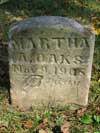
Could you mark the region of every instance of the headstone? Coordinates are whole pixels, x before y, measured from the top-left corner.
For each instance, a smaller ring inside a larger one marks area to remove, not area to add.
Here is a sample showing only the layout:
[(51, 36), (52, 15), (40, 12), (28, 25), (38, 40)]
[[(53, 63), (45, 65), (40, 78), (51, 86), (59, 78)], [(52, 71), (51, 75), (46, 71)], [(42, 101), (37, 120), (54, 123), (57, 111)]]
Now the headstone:
[(66, 18), (62, 17), (46, 16), (42, 16), (40, 17), (33, 17), (15, 24), (11, 26), (9, 33), (10, 42), (9, 45), (9, 61), (11, 90), (11, 94), (12, 104), (26, 109), (30, 108), (31, 106), (35, 107), (52, 106), (61, 105), (65, 106), (68, 104), (74, 104), (84, 106), (86, 106), (88, 102), (88, 94), (90, 82), (91, 74), (92, 58), (93, 60), (94, 43), (95, 39), (93, 31), (86, 26), (84, 26), (71, 19)]

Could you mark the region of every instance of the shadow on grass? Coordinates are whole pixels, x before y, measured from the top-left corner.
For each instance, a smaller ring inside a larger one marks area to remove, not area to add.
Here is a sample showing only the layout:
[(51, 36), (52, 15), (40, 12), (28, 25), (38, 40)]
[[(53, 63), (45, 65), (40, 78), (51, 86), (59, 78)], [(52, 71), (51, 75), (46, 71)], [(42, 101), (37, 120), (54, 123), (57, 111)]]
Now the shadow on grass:
[(8, 45), (5, 43), (0, 42), (0, 91), (8, 91), (9, 98), (9, 102), (11, 103), (10, 94), (10, 86), (9, 73), (9, 69), (8, 54)]
[(14, 15), (16, 16), (21, 15), (26, 15), (31, 17), (32, 16), (50, 15), (57, 16), (68, 16), (72, 18), (78, 17), (82, 16), (81, 17), (87, 20), (87, 18), (90, 22), (91, 20), (91, 15), (92, 15), (94, 11), (83, 3), (79, 4), (79, 3), (74, 1), (74, 0), (69, 1), (69, 0), (68, 1), (62, 0), (63, 1), (59, 0), (44, 0), (46, 1), (38, 0), (19, 0), (15, 1), (13, 0), (9, 0), (11, 1), (7, 3), (0, 6), (0, 8), (6, 11), (10, 12)]
[(56, 126), (52, 129), (53, 133), (62, 133), (61, 128), (60, 126)]

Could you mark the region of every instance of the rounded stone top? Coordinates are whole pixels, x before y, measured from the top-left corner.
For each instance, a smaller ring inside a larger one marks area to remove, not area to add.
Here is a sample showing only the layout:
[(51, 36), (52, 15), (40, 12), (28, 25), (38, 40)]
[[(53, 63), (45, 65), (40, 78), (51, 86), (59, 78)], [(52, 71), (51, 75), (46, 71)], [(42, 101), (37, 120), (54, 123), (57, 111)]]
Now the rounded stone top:
[(80, 33), (81, 34), (88, 34), (86, 35), (90, 36), (94, 34), (93, 32), (88, 26), (79, 24), (79, 23), (72, 19), (66, 18), (68, 17), (52, 16), (40, 16), (38, 17), (34, 17), (26, 19), (11, 25), (9, 32), (9, 34), (18, 33), (21, 31), (24, 31), (28, 29), (32, 29), (31, 30), (35, 28), (52, 28), (59, 29), (63, 28), (68, 29), (72, 29), (72, 30)]

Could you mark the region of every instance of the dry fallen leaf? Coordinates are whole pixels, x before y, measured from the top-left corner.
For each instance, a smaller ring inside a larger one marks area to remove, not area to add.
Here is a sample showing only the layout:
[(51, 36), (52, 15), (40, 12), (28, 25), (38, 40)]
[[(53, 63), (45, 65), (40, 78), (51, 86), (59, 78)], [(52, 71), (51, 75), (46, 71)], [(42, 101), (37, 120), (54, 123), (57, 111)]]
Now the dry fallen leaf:
[(0, 133), (1, 133), (1, 131), (3, 131), (7, 129), (6, 127), (2, 125), (3, 126), (0, 125)]
[(98, 65), (94, 64), (92, 66), (94, 70), (99, 70), (100, 69)]
[(6, 121), (0, 121), (0, 132), (1, 133), (1, 131), (3, 131), (7, 129), (8, 127), (8, 122)]
[(22, 126), (25, 128), (29, 128), (27, 129), (32, 128), (32, 122), (30, 121), (26, 121), (24, 122), (23, 122)]
[(46, 133), (46, 131), (42, 129), (38, 131), (40, 132), (38, 133)]
[(90, 82), (90, 88), (93, 88), (95, 86), (94, 82)]
[(96, 0), (96, 2), (100, 2), (100, 0)]
[(43, 123), (48, 123), (48, 119), (46, 117), (44, 120), (43, 118)]
[(48, 129), (44, 130), (42, 129), (38, 131), (40, 132), (38, 133), (54, 133)]
[(92, 30), (93, 30), (96, 35), (99, 35), (100, 33), (100, 28), (96, 28), (94, 27), (96, 26), (92, 25), (90, 26)]
[(67, 122), (61, 126), (61, 129), (62, 133), (70, 133), (69, 129), (70, 125), (70, 124), (71, 123)]
[(99, 115), (100, 113), (100, 104), (97, 108)]
[(77, 116), (79, 117), (83, 116), (86, 111), (86, 108), (82, 108), (77, 111)]
[(40, 123), (39, 128), (43, 128), (44, 129), (48, 127), (49, 126), (48, 121), (48, 119), (44, 118), (46, 119), (42, 119), (44, 120)]

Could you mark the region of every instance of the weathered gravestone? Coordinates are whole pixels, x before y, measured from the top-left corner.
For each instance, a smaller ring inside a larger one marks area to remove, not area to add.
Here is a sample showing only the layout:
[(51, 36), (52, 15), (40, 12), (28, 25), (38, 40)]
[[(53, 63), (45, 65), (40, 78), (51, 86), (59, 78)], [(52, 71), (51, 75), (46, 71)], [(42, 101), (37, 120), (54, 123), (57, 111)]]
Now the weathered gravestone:
[(67, 18), (61, 17), (55, 17), (51, 16), (47, 17), (43, 16), (41, 17), (36, 17), (28, 19), (11, 26), (9, 34), (10, 41), (9, 46), (9, 59), (10, 71), (11, 93), (12, 103), (20, 107), (27, 108), (32, 106), (37, 107), (41, 107), (51, 105), (51, 106), (60, 105), (72, 104), (83, 105), (83, 106), (87, 105), (88, 99), (88, 93), (90, 81), (92, 61), (94, 48), (94, 34), (87, 26), (83, 26), (73, 20)]

